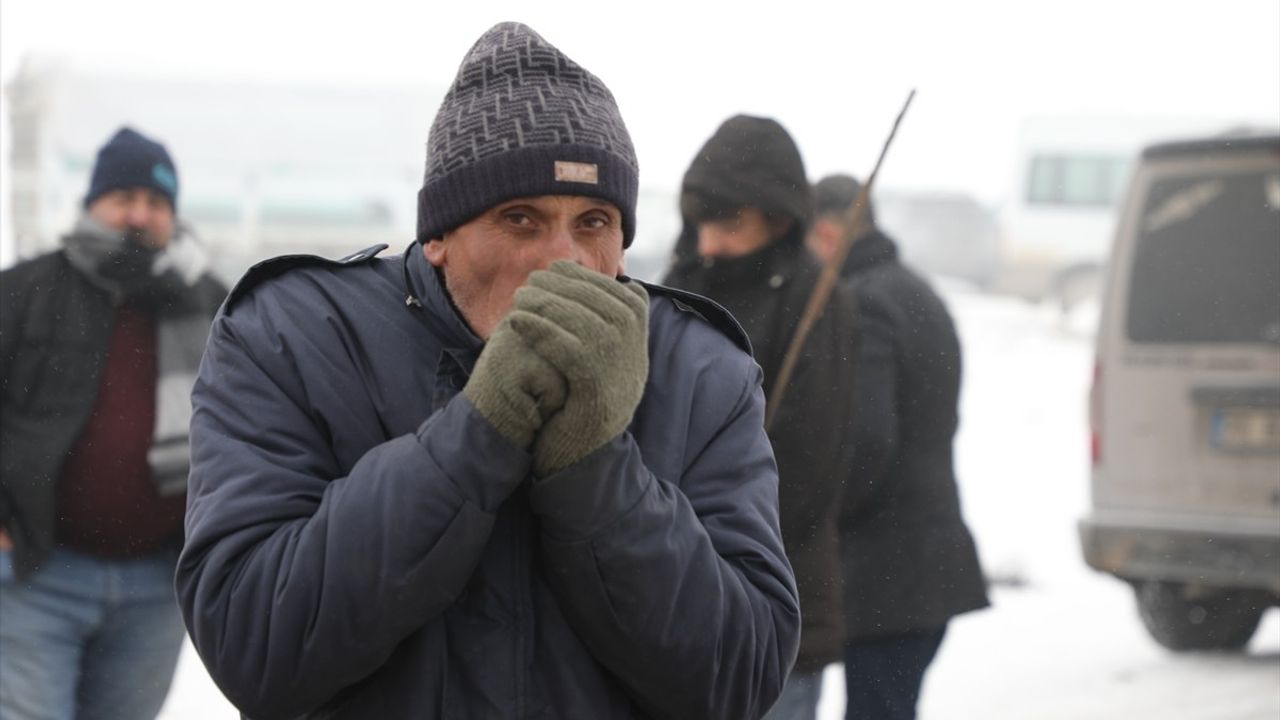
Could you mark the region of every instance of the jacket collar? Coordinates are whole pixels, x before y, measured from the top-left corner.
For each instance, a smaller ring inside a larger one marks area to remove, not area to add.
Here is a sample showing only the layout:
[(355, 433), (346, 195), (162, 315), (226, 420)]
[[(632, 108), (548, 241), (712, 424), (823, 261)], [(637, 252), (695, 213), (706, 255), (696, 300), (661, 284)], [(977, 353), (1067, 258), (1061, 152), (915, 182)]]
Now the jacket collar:
[(412, 306), (416, 303), (421, 306), (411, 308), (420, 313), (433, 334), (438, 338), (445, 350), (469, 370), (484, 343), (470, 328), (448, 294), (441, 275), (425, 258), (421, 243), (415, 241), (406, 249), (404, 259), (408, 296), (405, 302)]

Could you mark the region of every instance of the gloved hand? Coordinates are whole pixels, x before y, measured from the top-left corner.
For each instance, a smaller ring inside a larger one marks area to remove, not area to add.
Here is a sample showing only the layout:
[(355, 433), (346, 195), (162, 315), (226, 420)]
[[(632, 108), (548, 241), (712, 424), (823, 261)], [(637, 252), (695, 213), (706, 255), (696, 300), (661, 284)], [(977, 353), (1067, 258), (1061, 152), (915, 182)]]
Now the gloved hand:
[(642, 397), (648, 374), (648, 295), (637, 282), (622, 282), (567, 261), (556, 261), (549, 270), (534, 272), (516, 295), (514, 309), (509, 316), (512, 327), (530, 347), (566, 378), (567, 392), (563, 407), (549, 418), (534, 441), (534, 473), (544, 478), (574, 463), (624, 431)]
[(565, 378), (549, 363), (530, 349), (511, 325), (509, 314), (491, 334), (462, 392), (479, 412), (505, 437), (518, 447), (528, 451), (536, 434), (548, 418), (564, 405), (566, 394)]

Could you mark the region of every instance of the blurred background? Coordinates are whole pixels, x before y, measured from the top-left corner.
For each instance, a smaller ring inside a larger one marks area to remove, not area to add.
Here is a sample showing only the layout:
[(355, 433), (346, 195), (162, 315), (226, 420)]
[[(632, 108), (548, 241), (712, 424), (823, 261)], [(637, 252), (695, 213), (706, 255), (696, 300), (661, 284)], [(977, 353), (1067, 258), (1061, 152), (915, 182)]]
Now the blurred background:
[[(884, 166), (876, 193), (878, 219), (946, 296), (961, 331), (966, 368), (958, 462), (965, 512), (994, 588), (992, 609), (958, 618), (926, 680), (921, 709), (924, 718), (1280, 718), (1280, 610), (1269, 610), (1243, 653), (1172, 653), (1146, 635), (1128, 585), (1085, 566), (1077, 526), (1090, 504), (1090, 430), (1086, 403), (1093, 374), (1099, 295), (1122, 203), (1140, 150), (1156, 140), (1280, 131), (1280, 4), (1273, 0), (1170, 2), (911, 1), (558, 4), (359, 2), (5, 0), (0, 9), (0, 268), (56, 246), (79, 210), (97, 148), (123, 123), (167, 143), (182, 179), (178, 210), (213, 251), (217, 271), (230, 283), (255, 261), (287, 252), (340, 256), (378, 242), (399, 250), (411, 241), (428, 127), (463, 54), (483, 31), (498, 20), (522, 20), (604, 80), (616, 96), (635, 142), (642, 170), (637, 239), (627, 258), (632, 275), (658, 279), (680, 226), (676, 198), (684, 167), (722, 120), (739, 111), (774, 117), (797, 138), (812, 181), (835, 171), (865, 177), (908, 90), (919, 92)], [(166, 718), (235, 717), (189, 651), (165, 711)], [(841, 675), (832, 669), (823, 695), (823, 718), (842, 716)]]

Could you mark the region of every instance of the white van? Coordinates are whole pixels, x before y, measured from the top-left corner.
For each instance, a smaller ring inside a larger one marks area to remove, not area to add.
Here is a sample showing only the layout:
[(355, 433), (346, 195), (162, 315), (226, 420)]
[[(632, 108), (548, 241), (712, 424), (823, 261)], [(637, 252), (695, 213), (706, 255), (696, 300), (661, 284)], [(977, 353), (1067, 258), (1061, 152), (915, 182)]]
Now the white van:
[(1093, 446), (1092, 508), (1079, 527), (1087, 564), (1133, 583), (1142, 620), (1156, 641), (1174, 650), (1241, 648), (1249, 641), (1266, 606), (1280, 603), (1280, 136), (1218, 139), (1155, 145), (1141, 153), (1120, 215), (1104, 291), (1091, 410)]
[(1067, 311), (1077, 302), (1096, 296), (1116, 226), (1117, 205), (1123, 200), (1134, 161), (1143, 147), (1167, 138), (1204, 135), (1234, 124), (1225, 119), (1166, 116), (1035, 116), (1022, 121), (1012, 195), (1002, 203), (998, 214), (1001, 242), (998, 267), (992, 286), (997, 291), (1035, 301), (1054, 299)]

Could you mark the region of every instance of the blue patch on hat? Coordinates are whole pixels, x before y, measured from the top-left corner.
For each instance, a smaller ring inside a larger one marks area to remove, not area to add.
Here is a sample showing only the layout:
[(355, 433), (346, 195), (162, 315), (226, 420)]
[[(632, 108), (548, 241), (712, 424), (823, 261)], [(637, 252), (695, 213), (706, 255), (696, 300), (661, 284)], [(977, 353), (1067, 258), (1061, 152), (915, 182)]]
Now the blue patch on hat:
[(127, 127), (123, 127), (99, 150), (90, 181), (89, 190), (84, 199), (83, 206), (87, 208), (104, 194), (116, 190), (135, 188), (146, 188), (164, 195), (176, 210), (178, 183), (176, 168), (164, 146)]
[(177, 189), (177, 178), (171, 169), (164, 165), (160, 164), (155, 164), (152, 169), (152, 177), (159, 185), (166, 189), (171, 196), (176, 195)]

